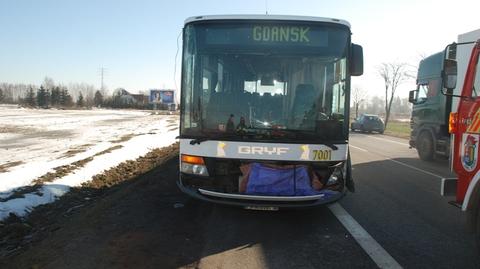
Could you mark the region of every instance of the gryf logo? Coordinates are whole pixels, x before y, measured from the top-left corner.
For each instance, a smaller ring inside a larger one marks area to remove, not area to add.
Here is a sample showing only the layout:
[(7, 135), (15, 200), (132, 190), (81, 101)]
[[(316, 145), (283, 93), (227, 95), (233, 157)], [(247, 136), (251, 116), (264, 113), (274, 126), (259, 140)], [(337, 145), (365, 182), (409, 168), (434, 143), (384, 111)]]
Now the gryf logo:
[(226, 156), (225, 149), (226, 143), (222, 142), (218, 142), (217, 147), (217, 157), (224, 157)]
[(301, 160), (308, 160), (310, 159), (309, 155), (310, 151), (309, 145), (303, 145), (300, 147), (302, 151), (302, 153), (300, 157)]
[(254, 146), (239, 146), (238, 148), (238, 152), (239, 154), (258, 155), (280, 155), (284, 154), (288, 152), (289, 148), (283, 147), (274, 147)]

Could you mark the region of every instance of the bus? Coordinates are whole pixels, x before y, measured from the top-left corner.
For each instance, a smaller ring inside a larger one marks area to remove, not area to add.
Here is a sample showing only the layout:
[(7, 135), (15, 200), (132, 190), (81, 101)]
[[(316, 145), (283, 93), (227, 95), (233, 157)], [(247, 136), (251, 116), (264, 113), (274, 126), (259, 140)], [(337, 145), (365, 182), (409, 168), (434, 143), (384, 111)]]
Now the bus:
[(274, 210), (291, 207), (305, 207), (331, 203), (340, 199), (349, 191), (354, 191), (348, 142), (349, 136), (349, 113), (351, 76), (360, 76), (363, 72), (363, 51), (361, 46), (351, 43), (350, 24), (344, 20), (316, 17), (273, 15), (218, 15), (190, 17), (186, 20), (183, 30), (183, 43), (180, 114), (180, 174), (177, 184), (183, 192), (202, 200), (260, 210)]

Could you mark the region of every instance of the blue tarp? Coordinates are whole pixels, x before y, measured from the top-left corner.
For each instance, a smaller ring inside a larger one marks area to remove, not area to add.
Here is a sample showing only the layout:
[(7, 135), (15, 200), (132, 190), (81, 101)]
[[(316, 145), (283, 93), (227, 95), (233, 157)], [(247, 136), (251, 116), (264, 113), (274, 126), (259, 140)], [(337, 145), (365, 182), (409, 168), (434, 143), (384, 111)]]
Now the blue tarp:
[(255, 195), (284, 196), (303, 196), (314, 195), (322, 193), (321, 191), (317, 191), (312, 188), (310, 178), (308, 172), (307, 167), (303, 166), (298, 166), (294, 168), (274, 168), (262, 165), (258, 163), (253, 163), (249, 177), (246, 190), (246, 194)]

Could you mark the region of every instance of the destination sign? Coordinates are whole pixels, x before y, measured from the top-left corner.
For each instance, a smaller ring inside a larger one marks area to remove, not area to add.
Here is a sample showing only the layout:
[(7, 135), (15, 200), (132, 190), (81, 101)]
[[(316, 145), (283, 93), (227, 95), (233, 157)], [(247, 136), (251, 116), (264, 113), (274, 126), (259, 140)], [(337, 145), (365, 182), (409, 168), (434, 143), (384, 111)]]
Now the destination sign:
[[(288, 24), (284, 25), (276, 24), (240, 24), (236, 25), (210, 25), (207, 27), (203, 27), (204, 34), (203, 43), (207, 46), (212, 45), (241, 47), (250, 46), (274, 46), (278, 48), (285, 47), (327, 47), (329, 43), (329, 31), (327, 27), (312, 25), (308, 25)], [(345, 35), (346, 32), (341, 31), (333, 31), (333, 35)]]
[(253, 26), (253, 30), (252, 33), (254, 41), (269, 42), (293, 42), (310, 43), (310, 36), (309, 38), (310, 31), (310, 27), (284, 26)]

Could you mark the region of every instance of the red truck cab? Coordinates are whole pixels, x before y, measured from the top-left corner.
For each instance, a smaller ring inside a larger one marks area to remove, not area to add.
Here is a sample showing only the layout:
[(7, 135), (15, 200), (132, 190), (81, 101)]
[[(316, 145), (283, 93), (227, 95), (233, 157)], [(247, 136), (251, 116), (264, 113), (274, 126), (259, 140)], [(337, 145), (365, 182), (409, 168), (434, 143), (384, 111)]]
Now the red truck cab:
[(453, 44), (448, 46), (446, 50), (446, 55), (444, 63), (444, 86), (447, 90), (447, 93), (459, 98), (457, 111), (451, 113), (449, 123), (449, 130), (452, 136), (451, 140), (453, 145), (451, 157), (452, 167), (458, 178), (453, 185), (455, 188), (448, 187), (445, 179), (442, 183), (442, 191), (449, 188), (455, 192), (456, 202), (467, 214), (469, 223), (475, 232), (478, 244), (480, 241), (480, 167), (479, 158), (480, 136), (480, 68), (478, 67), (480, 50), (480, 38), (474, 44), (468, 65), (462, 90), (460, 95), (455, 95), (451, 94), (451, 90), (455, 88), (457, 71), (456, 61), (451, 59), (454, 54), (456, 46), (465, 44)]

